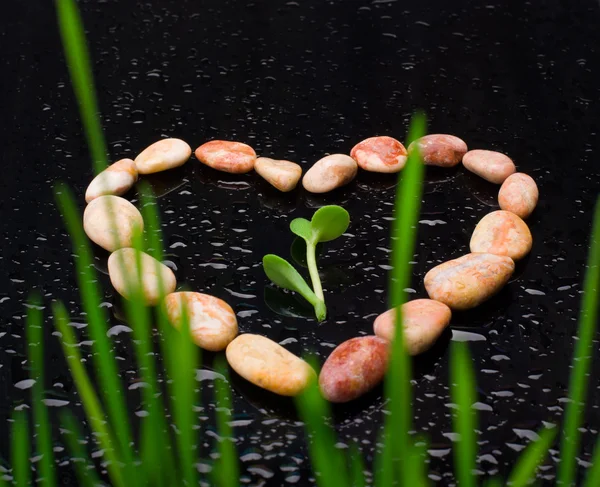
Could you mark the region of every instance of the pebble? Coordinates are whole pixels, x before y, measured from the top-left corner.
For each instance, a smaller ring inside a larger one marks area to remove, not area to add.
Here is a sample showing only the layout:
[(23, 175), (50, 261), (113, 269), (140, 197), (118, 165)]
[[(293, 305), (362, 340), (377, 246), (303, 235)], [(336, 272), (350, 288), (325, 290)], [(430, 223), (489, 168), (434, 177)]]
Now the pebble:
[(297, 186), (302, 174), (302, 169), (300, 165), (286, 160), (276, 160), (264, 157), (259, 157), (256, 161), (254, 167), (257, 173), (278, 190), (284, 192), (292, 191)]
[(139, 174), (150, 174), (175, 168), (184, 164), (191, 157), (191, 148), (185, 141), (175, 138), (169, 138), (158, 141), (145, 149), (136, 157), (135, 161)]
[[(428, 299), (418, 299), (402, 304), (402, 315), (404, 334), (404, 342), (408, 353), (413, 356), (427, 351), (436, 341), (450, 322), (452, 314), (450, 308), (441, 302)], [(374, 322), (374, 331), (376, 335), (389, 341), (393, 340), (395, 333), (396, 308), (393, 308), (379, 315)]]
[(100, 196), (107, 195), (115, 195), (119, 196), (125, 194), (135, 183), (138, 179), (138, 171), (135, 163), (132, 159), (125, 158), (116, 162), (97, 175), (91, 182), (86, 190), (85, 197), (86, 202), (89, 203)]
[(226, 357), (230, 366), (241, 376), (252, 383), (273, 393), (285, 396), (295, 396), (304, 390), (311, 381), (316, 380), (316, 374), (310, 365), (275, 342), (263, 336), (251, 334), (242, 334), (236, 338), (227, 346)]
[(144, 226), (142, 216), (137, 208), (127, 200), (118, 196), (104, 195), (93, 199), (85, 209), (83, 217), (83, 225), (85, 233), (95, 243), (106, 250), (113, 251), (123, 247), (131, 247), (133, 243), (134, 231), (142, 232)]
[(472, 253), (436, 266), (425, 275), (424, 284), (430, 298), (442, 302), (454, 310), (464, 310), (474, 308), (496, 294), (507, 283), (514, 270), (515, 266), (512, 258), (486, 253)]
[(237, 336), (238, 328), (236, 316), (233, 310), (225, 301), (209, 295), (196, 292), (177, 292), (169, 294), (165, 297), (166, 312), (170, 322), (177, 328), (181, 327), (184, 305), (188, 317), (191, 336), (195, 344), (206, 350), (214, 352), (224, 350), (231, 341)]
[[(173, 293), (176, 287), (176, 279), (171, 269), (146, 253), (130, 248), (122, 248), (112, 253), (108, 260), (108, 269), (111, 282), (116, 291), (125, 298), (130, 299), (135, 295), (134, 291), (139, 284), (141, 271), (142, 294), (145, 304), (151, 306), (157, 305), (162, 296)], [(139, 266), (136, 258), (139, 251)]]
[(347, 340), (334, 349), (323, 365), (319, 378), (319, 386), (324, 397), (331, 402), (340, 403), (351, 401), (366, 393), (378, 384), (383, 378), (386, 372), (389, 354), (389, 342), (377, 336), (364, 336)]
[(509, 157), (501, 153), (487, 150), (471, 150), (464, 155), (462, 161), (465, 168), (490, 182), (496, 184), (502, 184), (511, 174), (515, 173), (516, 169), (515, 165)]
[(470, 251), (476, 253), (488, 253), (499, 255), (507, 256), (516, 261), (521, 259), (530, 252), (532, 245), (532, 235), (526, 223), (517, 215), (508, 211), (500, 210), (489, 213), (484, 216), (477, 225), (472, 235), (470, 243)]
[(246, 173), (250, 171), (254, 168), (257, 157), (253, 148), (243, 143), (237, 142), (217, 140), (212, 140), (198, 147), (195, 152), (196, 158), (202, 163), (216, 170), (235, 174)]
[(355, 177), (357, 172), (358, 166), (356, 162), (352, 157), (342, 154), (334, 154), (321, 158), (305, 173), (302, 183), (306, 190), (313, 193), (323, 193), (328, 192), (345, 185), (352, 181)]
[(463, 140), (455, 136), (446, 134), (431, 134), (420, 138), (411, 143), (408, 148), (409, 153), (418, 146), (421, 158), (426, 165), (430, 165), (448, 168), (453, 167), (460, 163), (463, 157), (468, 150), (467, 145)]
[(367, 171), (383, 173), (395, 173), (400, 171), (405, 166), (407, 159), (407, 151), (403, 144), (391, 137), (385, 136), (378, 136), (365, 139), (353, 147), (350, 154), (352, 158), (356, 160), (358, 166)]
[(522, 173), (515, 173), (508, 177), (501, 186), (498, 196), (498, 202), (501, 209), (511, 212), (524, 219), (528, 217), (534, 210), (537, 204), (539, 196), (539, 190), (534, 180), (529, 175)]

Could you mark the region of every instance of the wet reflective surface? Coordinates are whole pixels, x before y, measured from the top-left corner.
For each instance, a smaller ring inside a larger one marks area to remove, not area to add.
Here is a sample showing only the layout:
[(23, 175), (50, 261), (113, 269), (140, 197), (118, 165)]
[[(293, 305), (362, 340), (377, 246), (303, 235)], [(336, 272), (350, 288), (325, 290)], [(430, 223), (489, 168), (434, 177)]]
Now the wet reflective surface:
[[(404, 139), (410, 114), (420, 107), (428, 113), (431, 132), (447, 132), (463, 138), (470, 147), (505, 151), (540, 187), (540, 204), (528, 221), (535, 241), (530, 256), (520, 263), (508, 287), (482, 307), (453, 316), (451, 327), (430, 352), (414, 360), (415, 426), (430, 438), (431, 479), (443, 484), (451, 481), (452, 459), (451, 407), (448, 386), (448, 341), (469, 341), (479, 382), (480, 451), (478, 467), (482, 474), (505, 473), (543, 423), (556, 423), (563, 412), (593, 205), (600, 183), (597, 113), (600, 12), (596, 1), (580, 2), (575, 6), (552, 0), (543, 3), (461, 2), (410, 5), (400, 1), (294, 2), (227, 2), (140, 3), (126, 10), (116, 1), (82, 3), (99, 92), (100, 106), (112, 160), (133, 156), (161, 136), (181, 137), (194, 148), (215, 137), (250, 143), (261, 156), (290, 159), (307, 167), (326, 153), (346, 152), (361, 139), (378, 134)], [(351, 185), (323, 197), (299, 191), (280, 195), (255, 174), (237, 176), (218, 173), (192, 160), (180, 169), (146, 178), (159, 196), (166, 251), (181, 287), (211, 293), (229, 302), (237, 313), (241, 331), (265, 334), (296, 354), (315, 352), (322, 362), (335, 346), (350, 337), (372, 333), (373, 318), (385, 309), (394, 177), (361, 173)], [(89, 354), (90, 347), (76, 289), (71, 250), (51, 192), (56, 181), (69, 182), (81, 201), (92, 173), (49, 2), (29, 2), (4, 20), (3, 151), (0, 208), (0, 383), (2, 388), (0, 434), (3, 455), (8, 451), (8, 416), (14, 408), (27, 408), (29, 383), (24, 343), (24, 300), (31, 289), (40, 291), (46, 307), (57, 298), (66, 302), (82, 340), (82, 353)], [(235, 408), (231, 415), (245, 483), (252, 485), (305, 484), (312, 481), (302, 429), (290, 400), (271, 395), (232, 375)], [(446, 170), (428, 169), (410, 297), (425, 297), (422, 278), (431, 267), (467, 252), (471, 231), (482, 216), (496, 208), (497, 188), (460, 168)], [(320, 262), (330, 317), (318, 326), (300, 301), (287, 316), (277, 313), (291, 297), (270, 289), (259, 262), (266, 252), (289, 258), (293, 236), (287, 229), (290, 220), (328, 203), (342, 204), (352, 215), (347, 235), (323, 247)], [(357, 441), (369, 462), (373, 458), (385, 403), (378, 388), (360, 401), (333, 410), (341, 449)], [(96, 261), (111, 316), (110, 331), (121, 364), (133, 418), (143, 415), (129, 330), (106, 274), (106, 253), (98, 250)], [(48, 404), (53, 412), (66, 407), (83, 414), (50, 323), (46, 320)], [(203, 455), (208, 457), (215, 442), (213, 383), (222, 379), (211, 370), (215, 354), (205, 354), (198, 379), (205, 396), (200, 413)], [(592, 375), (581, 462), (586, 463), (599, 426), (597, 375)], [(555, 472), (556, 450), (539, 474), (550, 480)], [(61, 450), (56, 454), (66, 470), (71, 459)]]

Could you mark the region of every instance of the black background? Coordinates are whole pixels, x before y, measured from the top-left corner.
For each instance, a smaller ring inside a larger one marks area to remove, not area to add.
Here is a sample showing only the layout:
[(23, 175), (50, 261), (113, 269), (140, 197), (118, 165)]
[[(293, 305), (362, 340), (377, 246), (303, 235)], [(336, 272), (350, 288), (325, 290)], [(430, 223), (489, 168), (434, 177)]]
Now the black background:
[[(295, 160), (306, 168), (325, 153), (345, 152), (365, 137), (381, 133), (404, 140), (411, 112), (422, 108), (429, 118), (429, 131), (459, 135), (472, 148), (496, 149), (511, 155), (520, 170), (535, 178), (541, 191), (539, 207), (528, 221), (535, 239), (531, 254), (502, 293), (476, 311), (454, 315), (451, 327), (433, 351), (415, 360), (414, 423), (429, 439), (431, 478), (441, 484), (452, 482), (451, 413), (447, 374), (449, 339), (469, 339), (479, 382), (480, 448), (478, 468), (483, 475), (508, 472), (518, 453), (544, 423), (557, 423), (563, 411), (580, 299), (592, 208), (599, 186), (598, 150), (599, 8), (597, 1), (345, 1), (242, 2), (213, 0), (136, 2), (80, 1), (91, 51), (103, 124), (112, 160), (133, 156), (160, 137), (182, 137), (194, 148), (213, 137), (250, 143), (260, 155)], [(390, 221), (395, 179), (361, 173), (349, 187), (322, 198), (302, 192), (278, 195), (255, 174), (232, 176), (216, 173), (191, 160), (181, 169), (148, 178), (160, 197), (165, 244), (180, 284), (224, 298), (237, 310), (241, 331), (266, 334), (295, 353), (316, 352), (323, 360), (334, 346), (355, 335), (371, 333), (374, 316), (385, 310)], [(34, 288), (43, 294), (48, 319), (51, 300), (63, 300), (81, 328), (82, 352), (89, 353), (68, 239), (52, 197), (53, 184), (64, 180), (75, 190), (81, 204), (92, 170), (58, 36), (52, 1), (15, 2), (2, 21), (0, 224), (0, 360), (2, 453), (7, 456), (10, 413), (29, 402), (28, 392), (14, 386), (28, 375), (24, 343), (24, 299)], [(308, 216), (325, 201), (344, 205), (352, 216), (348, 235), (327, 246), (321, 260), (330, 315), (325, 323), (276, 315), (263, 301), (266, 282), (259, 260), (269, 251), (287, 257), (292, 239), (286, 227), (294, 216)], [(233, 376), (235, 434), (245, 482), (252, 485), (307, 484), (311, 478), (302, 429), (288, 401), (265, 394)], [(470, 235), (478, 219), (496, 207), (496, 189), (460, 169), (427, 173), (412, 287), (416, 298), (425, 296), (421, 278), (430, 267), (467, 252)], [(375, 449), (384, 406), (379, 389), (360, 402), (334, 411), (342, 448), (356, 441), (370, 462)], [(82, 414), (49, 319), (46, 324), (48, 397)], [(209, 455), (214, 441), (212, 373), (202, 373), (205, 400), (201, 414), (203, 455)], [(584, 452), (578, 459), (588, 462), (598, 428), (598, 383), (595, 374), (588, 383), (592, 392), (583, 433)], [(127, 388), (139, 380), (127, 332), (114, 337)], [(107, 307), (118, 314), (118, 304), (105, 274), (101, 274)], [(552, 480), (558, 455), (555, 449), (539, 475)], [(128, 391), (132, 413), (140, 410), (138, 390)], [(98, 251), (97, 266), (105, 271), (106, 255)], [(209, 371), (214, 356), (204, 356), (204, 368)], [(58, 459), (68, 465), (68, 454), (59, 451)]]

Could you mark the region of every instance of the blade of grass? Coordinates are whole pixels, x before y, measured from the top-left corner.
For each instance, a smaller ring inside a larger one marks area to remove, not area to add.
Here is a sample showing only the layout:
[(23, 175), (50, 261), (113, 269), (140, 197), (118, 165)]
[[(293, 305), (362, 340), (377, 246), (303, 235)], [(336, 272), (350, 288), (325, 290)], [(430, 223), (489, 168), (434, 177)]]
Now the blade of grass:
[(350, 478), (352, 487), (366, 487), (366, 481), (364, 472), (365, 468), (362, 455), (359, 449), (356, 444), (353, 444), (350, 449), (349, 457), (350, 465)]
[(409, 461), (414, 463), (413, 475), (414, 479), (412, 485), (416, 487), (425, 487), (429, 485), (428, 470), (426, 459), (427, 459), (428, 441), (423, 436), (419, 436), (415, 441), (415, 443), (410, 454)]
[(12, 428), (11, 457), (12, 461), (14, 483), (18, 487), (31, 487), (31, 466), (29, 457), (30, 453), (30, 448), (28, 427), (26, 418), (24, 412), (19, 412), (14, 415), (14, 422)]
[(452, 386), (451, 391), (452, 402), (456, 405), (457, 409), (453, 417), (454, 431), (459, 434), (459, 440), (453, 444), (454, 456), (454, 465), (456, 477), (461, 487), (475, 487), (477, 483), (473, 473), (476, 467), (477, 441), (476, 429), (477, 425), (477, 415), (472, 406), (476, 402), (475, 379), (469, 352), (467, 346), (461, 342), (452, 342), (451, 351), (450, 378)]
[(92, 73), (86, 39), (80, 14), (75, 0), (55, 0), (59, 27), (64, 51), (72, 85), (78, 102), (81, 119), (96, 173), (101, 172), (108, 164), (107, 155), (108, 151), (101, 126)]
[(557, 480), (565, 486), (571, 485), (574, 481), (576, 470), (576, 458), (579, 448), (581, 434), (579, 430), (583, 414), (583, 406), (587, 393), (588, 376), (593, 352), (593, 340), (595, 335), (598, 318), (598, 293), (600, 286), (600, 198), (596, 201), (587, 266), (584, 282), (582, 304), (579, 319), (578, 339), (575, 344), (575, 350), (572, 369), (570, 376), (568, 396), (570, 400), (566, 407), (563, 434), (561, 445)]
[(375, 456), (374, 467), (375, 485), (378, 487), (391, 487), (394, 483), (393, 459), (392, 440), (392, 436), (389, 430), (389, 424), (386, 420), (386, 425), (384, 428), (384, 432), (382, 435), (382, 445), (381, 453)]
[(79, 393), (86, 415), (107, 460), (107, 467), (109, 475), (113, 484), (119, 487), (126, 485), (135, 485), (135, 481), (130, 483), (124, 482), (117, 454), (114, 447), (115, 441), (109, 424), (105, 422), (105, 417), (102, 407), (94, 389), (92, 382), (84, 368), (73, 330), (69, 325), (69, 317), (62, 303), (54, 303), (53, 308), (55, 326), (62, 336), (61, 344), (68, 363), (70, 372)]
[(33, 416), (38, 428), (36, 445), (38, 454), (41, 455), (40, 468), (41, 484), (48, 487), (56, 486), (55, 462), (52, 441), (52, 433), (48, 417), (48, 411), (43, 401), (44, 389), (44, 375), (43, 352), (44, 348), (43, 331), (43, 321), (41, 309), (41, 299), (35, 295), (30, 298), (30, 302), (27, 311), (27, 338), (31, 373), (31, 377), (34, 381), (32, 388)]
[(587, 471), (583, 485), (583, 487), (597, 487), (600, 483), (600, 437), (596, 443), (593, 454), (592, 459), (592, 463), (591, 467)]
[[(385, 435), (393, 451), (391, 455), (386, 452), (384, 457), (387, 463), (382, 466), (384, 471), (393, 470), (392, 462), (397, 458), (403, 485), (409, 485), (415, 475), (411, 462), (405, 462), (409, 448), (412, 417), (411, 396), (411, 362), (404, 345), (401, 306), (406, 300), (406, 288), (410, 286), (412, 271), (410, 263), (413, 259), (421, 201), (424, 167), (417, 151), (411, 151), (406, 166), (400, 174), (395, 201), (391, 243), (392, 253), (391, 260), (393, 269), (390, 276), (388, 300), (391, 308), (396, 308), (396, 333), (393, 341), (391, 355), (385, 382), (386, 397), (390, 398), (391, 412), (386, 418), (384, 429)], [(420, 113), (412, 118), (409, 130), (409, 142), (425, 135), (425, 117)], [(385, 479), (390, 474), (384, 474)]]
[(108, 319), (104, 310), (101, 306), (100, 294), (92, 262), (90, 245), (84, 233), (80, 216), (76, 208), (73, 196), (69, 188), (61, 184), (55, 190), (55, 194), (58, 205), (73, 243), (74, 248), (79, 250), (78, 256), (75, 260), (79, 289), (89, 325), (88, 329), (93, 342), (93, 356), (97, 379), (100, 385), (99, 389), (108, 411), (110, 420), (118, 442), (119, 456), (125, 464), (126, 479), (130, 479), (134, 474), (132, 469), (133, 453), (131, 449), (132, 439), (131, 429), (127, 416), (127, 410), (115, 358), (111, 351), (111, 346), (106, 327)]
[(70, 452), (71, 461), (74, 466), (78, 480), (78, 485), (85, 487), (91, 487), (100, 485), (100, 481), (94, 468), (86, 468), (86, 465), (93, 465), (79, 441), (83, 436), (73, 416), (70, 412), (66, 412), (61, 415), (60, 421), (64, 431), (63, 436), (67, 442), (67, 447)]
[(544, 429), (540, 434), (538, 439), (529, 444), (525, 451), (520, 455), (516, 464), (513, 468), (508, 482), (512, 487), (523, 487), (529, 485), (534, 478), (538, 467), (544, 460), (551, 446), (556, 434), (556, 429)]
[(484, 486), (485, 487), (502, 487), (503, 484), (500, 478), (496, 477), (489, 479), (483, 484)]

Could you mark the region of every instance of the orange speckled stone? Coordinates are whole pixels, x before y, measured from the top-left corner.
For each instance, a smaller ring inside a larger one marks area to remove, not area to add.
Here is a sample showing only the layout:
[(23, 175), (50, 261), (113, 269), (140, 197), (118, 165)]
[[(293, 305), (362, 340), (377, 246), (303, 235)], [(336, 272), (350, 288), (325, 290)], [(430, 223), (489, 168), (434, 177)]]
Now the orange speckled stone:
[(462, 161), (465, 168), (490, 182), (496, 184), (501, 184), (512, 174), (516, 172), (516, 168), (512, 160), (507, 156), (498, 152), (486, 150), (471, 150), (464, 155)]
[(471, 252), (488, 253), (499, 255), (507, 256), (516, 261), (521, 259), (528, 254), (532, 246), (532, 235), (526, 223), (519, 217), (513, 213), (507, 211), (499, 210), (488, 214), (482, 218), (475, 228), (470, 243), (470, 248)]
[(514, 261), (509, 257), (486, 253), (472, 253), (436, 266), (425, 275), (424, 284), (430, 298), (442, 302), (454, 310), (464, 310), (476, 307), (497, 293), (507, 283), (515, 268)]
[(537, 205), (539, 194), (538, 188), (534, 180), (529, 175), (522, 173), (515, 173), (508, 177), (501, 186), (498, 196), (498, 202), (501, 209), (511, 212), (524, 219), (528, 217), (534, 210)]
[(442, 167), (453, 167), (460, 163), (468, 149), (466, 143), (458, 137), (446, 134), (431, 134), (420, 138), (411, 143), (408, 148), (409, 153), (418, 146), (420, 154), (425, 164)]
[(195, 156), (199, 161), (208, 166), (220, 171), (237, 174), (250, 172), (254, 167), (257, 156), (253, 148), (245, 144), (237, 142), (217, 140), (213, 140), (198, 147), (195, 151)]
[(357, 398), (367, 392), (379, 383), (384, 377), (387, 367), (389, 355), (389, 345), (388, 341), (376, 336), (364, 336), (348, 340), (339, 345), (330, 355), (324, 364), (319, 377), (319, 386), (324, 397), (331, 402), (340, 403), (347, 402)]
[(233, 309), (224, 301), (216, 297), (196, 292), (178, 292), (166, 295), (165, 302), (168, 319), (176, 328), (180, 328), (182, 324), (184, 305), (189, 322), (190, 333), (195, 344), (206, 350), (213, 351), (219, 351), (225, 349), (230, 342), (235, 338), (238, 332), (237, 320)]
[(407, 158), (407, 151), (403, 144), (391, 137), (385, 136), (379, 136), (366, 139), (354, 146), (350, 154), (352, 158), (356, 160), (358, 166), (367, 171), (383, 173), (394, 173), (398, 172), (405, 166)]
[[(404, 343), (409, 354), (414, 356), (424, 352), (430, 348), (436, 341), (450, 322), (452, 314), (450, 308), (441, 302), (428, 299), (418, 299), (405, 303), (402, 307), (402, 314), (404, 334)], [(393, 308), (379, 315), (374, 322), (374, 331), (376, 335), (389, 341), (393, 340), (395, 332), (396, 309)]]

